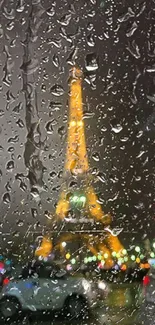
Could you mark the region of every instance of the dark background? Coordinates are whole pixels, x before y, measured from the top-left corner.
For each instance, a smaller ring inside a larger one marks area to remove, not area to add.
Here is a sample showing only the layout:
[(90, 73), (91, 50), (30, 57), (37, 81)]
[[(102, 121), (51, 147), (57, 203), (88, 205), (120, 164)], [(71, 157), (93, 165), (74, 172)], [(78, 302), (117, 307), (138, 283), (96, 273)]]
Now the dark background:
[(1, 183), (0, 192), (1, 200), (0, 209), (1, 224), (0, 231), (4, 234), (8, 231), (14, 239), (19, 233), (24, 234), (27, 230), (38, 231), (47, 221), (47, 211), (54, 212), (60, 189), (66, 148), (68, 84), (69, 69), (76, 63), (83, 69), (84, 73), (83, 91), (87, 146), (90, 165), (95, 179), (94, 186), (103, 205), (103, 210), (112, 212), (114, 221), (112, 225), (123, 228), (122, 239), (129, 247), (132, 237), (132, 232), (137, 233), (138, 241), (144, 235), (153, 239), (155, 231), (154, 227), (155, 157), (154, 159), (155, 124), (155, 2), (150, 0), (144, 1), (137, 0), (123, 1), (83, 0), (71, 1), (59, 0), (55, 1), (25, 0), (11, 1), (1, 0), (0, 5), (1, 12), (0, 39), (0, 73), (1, 77), (0, 88), (0, 159), (1, 171), (0, 175)]

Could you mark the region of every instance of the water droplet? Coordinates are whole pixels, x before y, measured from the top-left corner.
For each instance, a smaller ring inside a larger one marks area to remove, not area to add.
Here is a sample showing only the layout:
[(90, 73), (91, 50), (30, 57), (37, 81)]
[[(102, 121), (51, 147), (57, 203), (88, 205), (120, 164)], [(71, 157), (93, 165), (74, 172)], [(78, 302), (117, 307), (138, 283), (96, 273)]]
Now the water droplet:
[(40, 196), (39, 191), (36, 187), (32, 187), (31, 192), (32, 197), (34, 198), (36, 202), (40, 202)]
[(65, 128), (66, 127), (62, 126), (58, 128), (58, 133), (62, 138), (64, 136), (65, 132)]
[(52, 134), (53, 132), (53, 126), (52, 121), (51, 121), (47, 122), (47, 123), (45, 127), (48, 134)]
[(7, 192), (10, 192), (11, 190), (11, 186), (9, 182), (7, 182), (5, 186)]
[(14, 160), (13, 162), (12, 160), (8, 162), (6, 166), (7, 171), (12, 172), (14, 168)]
[(88, 17), (94, 18), (93, 17), (95, 16), (96, 12), (93, 10), (88, 12)]
[(123, 142), (127, 142), (129, 139), (129, 137), (123, 137), (119, 139), (121, 140), (119, 141)]
[(0, 25), (0, 37), (1, 39), (4, 35), (4, 33), (1, 23)]
[(86, 119), (93, 118), (95, 114), (94, 112), (89, 112), (85, 110), (84, 109), (83, 115), (83, 119)]
[(54, 179), (57, 175), (57, 173), (53, 171), (51, 172), (49, 173), (51, 174), (49, 174), (52, 179)]
[(63, 95), (64, 94), (64, 90), (63, 87), (57, 84), (53, 86), (52, 86), (50, 90), (53, 95), (58, 97)]
[(13, 8), (9, 10), (8, 8), (4, 7), (3, 8), (3, 14), (5, 17), (6, 18), (9, 20), (11, 20), (15, 19), (15, 10)]
[(127, 12), (119, 17), (118, 20), (118, 21), (122, 23), (123, 22), (127, 21), (130, 17), (134, 17), (135, 15), (135, 14), (131, 7), (129, 7)]
[(43, 62), (44, 63), (50, 62), (49, 61), (49, 56), (45, 56), (45, 58), (44, 56), (42, 60)]
[(55, 14), (55, 9), (56, 8), (53, 7), (49, 8), (46, 12), (48, 16), (53, 17)]
[(20, 185), (20, 189), (24, 192), (26, 192), (27, 188), (27, 186), (24, 181), (21, 180)]
[(140, 5), (141, 7), (139, 11), (136, 15), (136, 17), (139, 17), (144, 11), (146, 7), (146, 1), (143, 1)]
[(136, 158), (140, 158), (145, 152), (146, 151), (140, 151), (140, 152), (137, 156)]
[(96, 79), (96, 74), (90, 74), (89, 72), (89, 74), (85, 76), (85, 81), (90, 85), (92, 89), (96, 89), (96, 83), (95, 85)]
[(119, 124), (115, 125), (117, 126), (113, 126), (111, 130), (115, 133), (118, 133), (122, 131), (123, 127)]
[(0, 117), (3, 117), (4, 115), (4, 110), (0, 109)]
[(12, 21), (8, 23), (6, 27), (10, 32), (14, 27), (14, 22)]
[(43, 84), (41, 86), (41, 91), (46, 92), (46, 86), (47, 85)]
[(97, 178), (103, 183), (107, 183), (105, 176), (103, 173), (99, 172), (97, 175)]
[(49, 109), (52, 109), (52, 111), (59, 111), (62, 106), (62, 103), (58, 102), (52, 102), (51, 100), (49, 107)]
[(78, 48), (76, 46), (73, 50), (73, 52), (72, 50), (67, 59), (67, 63), (73, 66), (74, 64), (75, 66), (75, 61), (77, 57)]
[(95, 159), (93, 160), (98, 162), (100, 159), (100, 157), (98, 153), (96, 152), (95, 151), (92, 155), (92, 158)]
[(126, 35), (127, 37), (131, 37), (137, 29), (138, 27), (137, 23), (135, 22), (134, 21), (128, 30), (127, 29)]
[(14, 152), (15, 148), (13, 147), (9, 147), (8, 150), (9, 154), (10, 153)]
[(37, 218), (38, 217), (38, 213), (37, 209), (33, 208), (31, 210), (32, 216), (33, 218)]
[(90, 53), (92, 54), (87, 54), (86, 57), (85, 63), (87, 71), (94, 71), (98, 69), (98, 67), (97, 58), (95, 53)]
[(88, 23), (87, 28), (88, 31), (92, 31), (94, 27), (93, 23)]
[(87, 43), (90, 47), (94, 47), (95, 46), (95, 42), (94, 35), (92, 33), (88, 35), (87, 38)]
[(137, 59), (139, 59), (141, 56), (139, 47), (136, 43), (134, 39), (133, 41), (128, 43), (127, 49), (130, 53), (131, 55)]
[(153, 65), (148, 67), (147, 66), (146, 71), (150, 73), (154, 73), (155, 71), (155, 65)]
[(117, 192), (113, 197), (108, 199), (109, 202), (113, 202), (113, 201), (117, 200), (117, 199), (119, 196), (119, 192)]
[(139, 138), (143, 135), (143, 131), (141, 130), (137, 133), (136, 137)]
[(70, 15), (72, 14), (65, 14), (60, 20), (56, 20), (59, 21), (57, 22), (64, 26), (68, 26), (70, 22), (72, 16)]
[(47, 39), (47, 44), (52, 45), (53, 45), (58, 48), (61, 48), (61, 39), (56, 39), (52, 38), (50, 39), (51, 38)]
[(54, 54), (53, 57), (53, 63), (55, 67), (59, 67), (59, 63), (60, 64), (58, 55)]
[(19, 118), (17, 122), (15, 123), (21, 128), (25, 127), (24, 126), (24, 122)]
[(20, 112), (23, 108), (23, 103), (20, 102), (18, 105), (13, 108), (13, 112), (19, 114)]
[(8, 139), (8, 143), (17, 143), (19, 140), (19, 136), (17, 135)]
[(63, 175), (63, 171), (61, 169), (60, 172), (58, 174), (58, 178), (61, 179)]
[(3, 196), (3, 200), (4, 204), (8, 204), (11, 203), (11, 198), (9, 193), (7, 191)]
[(24, 224), (23, 220), (18, 220), (16, 223), (18, 227), (22, 227)]
[(139, 210), (142, 210), (144, 207), (144, 203), (143, 202), (139, 202), (136, 206), (135, 204), (135, 208)]
[(20, 13), (24, 11), (24, 9), (25, 5), (24, 0), (18, 0), (16, 8), (17, 12), (21, 12)]
[(121, 131), (123, 128), (119, 122), (118, 123), (116, 118), (113, 118), (110, 122), (112, 128), (110, 129), (115, 133), (117, 133), (121, 132)]

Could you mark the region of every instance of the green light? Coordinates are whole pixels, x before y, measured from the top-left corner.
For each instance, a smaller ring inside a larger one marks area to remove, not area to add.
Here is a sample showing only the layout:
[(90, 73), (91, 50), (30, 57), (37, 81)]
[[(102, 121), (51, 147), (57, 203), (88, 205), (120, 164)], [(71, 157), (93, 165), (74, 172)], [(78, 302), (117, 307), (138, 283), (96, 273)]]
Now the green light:
[(88, 257), (88, 262), (92, 262), (92, 257)]
[(84, 205), (86, 201), (86, 197), (84, 195), (80, 197), (80, 200)]
[(74, 258), (71, 260), (71, 264), (76, 264), (76, 260)]
[(124, 261), (124, 259), (123, 258), (119, 258), (118, 260), (118, 264), (121, 265)]
[(135, 255), (131, 255), (131, 260), (134, 261), (135, 261), (136, 257), (135, 259)]
[(87, 264), (88, 260), (87, 258), (88, 257), (84, 258), (84, 263)]
[(151, 252), (150, 254), (151, 258), (154, 258), (155, 255), (154, 252)]
[(98, 260), (101, 260), (102, 259), (102, 255), (98, 255)]
[(95, 256), (93, 256), (93, 261), (96, 261), (97, 259), (97, 257)]
[(114, 250), (112, 253), (113, 258), (114, 256), (115, 258), (117, 254)]
[(128, 257), (126, 255), (124, 258), (125, 263), (126, 262), (128, 261)]
[(143, 259), (144, 257), (144, 255), (142, 253), (140, 256), (140, 259)]
[(141, 247), (137, 246), (135, 247), (135, 251), (139, 253), (140, 252), (140, 248)]
[(125, 255), (127, 254), (127, 250), (125, 249), (124, 248), (122, 252), (124, 256)]
[(153, 244), (153, 248), (155, 248), (155, 241)]
[(73, 195), (75, 196), (71, 197), (71, 201), (76, 202), (77, 202), (79, 198), (78, 197), (77, 195)]
[(105, 260), (106, 259), (108, 258), (108, 254), (106, 252), (104, 255)]

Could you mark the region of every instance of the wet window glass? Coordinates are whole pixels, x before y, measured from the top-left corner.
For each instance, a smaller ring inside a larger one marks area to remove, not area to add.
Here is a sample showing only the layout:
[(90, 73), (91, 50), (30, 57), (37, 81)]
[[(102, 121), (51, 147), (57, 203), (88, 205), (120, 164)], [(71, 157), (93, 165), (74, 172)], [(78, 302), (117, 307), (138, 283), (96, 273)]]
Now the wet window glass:
[[(88, 324), (146, 324), (153, 325), (155, 309), (155, 171), (155, 107), (155, 0), (149, 0), (16, 0), (0, 0), (0, 7), (0, 154), (0, 206), (1, 210), (0, 235), (0, 322), (23, 322), (41, 325), (47, 322), (54, 324), (67, 324), (68, 320)], [(38, 316), (41, 310), (42, 318)], [(61, 316), (57, 315), (59, 309)]]

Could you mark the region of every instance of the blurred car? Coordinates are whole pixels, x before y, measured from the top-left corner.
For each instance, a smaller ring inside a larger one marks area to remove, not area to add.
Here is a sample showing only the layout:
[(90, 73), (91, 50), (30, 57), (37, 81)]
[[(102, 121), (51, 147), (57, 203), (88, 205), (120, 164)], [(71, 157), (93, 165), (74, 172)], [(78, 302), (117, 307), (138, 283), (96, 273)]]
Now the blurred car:
[(148, 274), (144, 276), (143, 281), (143, 300), (141, 305), (140, 308), (137, 319), (137, 323), (141, 325), (155, 325), (155, 269), (151, 268)]
[(84, 278), (85, 277), (75, 277), (67, 274), (65, 270), (53, 265), (47, 265), (39, 264), (29, 268), (24, 268), (21, 275), (16, 279), (12, 279), (5, 285), (4, 285), (0, 294), (0, 311), (4, 319), (5, 318), (13, 318), (17, 316), (20, 311), (27, 311), (36, 312), (34, 311), (58, 310), (63, 308), (66, 314), (71, 317), (76, 318), (86, 314), (89, 309), (95, 307), (98, 299), (105, 297), (108, 293), (108, 285), (103, 281), (99, 281), (95, 282)]

